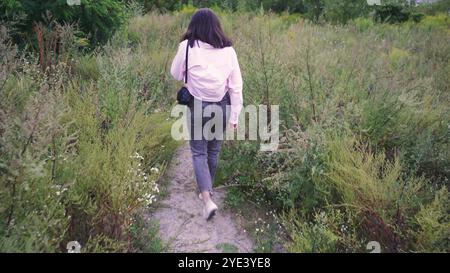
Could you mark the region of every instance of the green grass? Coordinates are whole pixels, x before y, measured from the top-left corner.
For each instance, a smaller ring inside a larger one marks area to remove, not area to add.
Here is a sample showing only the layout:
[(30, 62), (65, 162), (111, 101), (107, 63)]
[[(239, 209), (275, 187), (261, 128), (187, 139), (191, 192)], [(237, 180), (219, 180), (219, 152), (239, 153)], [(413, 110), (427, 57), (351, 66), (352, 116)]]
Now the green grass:
[(222, 243), (217, 245), (216, 244), (216, 249), (221, 251), (223, 253), (237, 253), (239, 252), (237, 246), (236, 246), (232, 244), (226, 243)]

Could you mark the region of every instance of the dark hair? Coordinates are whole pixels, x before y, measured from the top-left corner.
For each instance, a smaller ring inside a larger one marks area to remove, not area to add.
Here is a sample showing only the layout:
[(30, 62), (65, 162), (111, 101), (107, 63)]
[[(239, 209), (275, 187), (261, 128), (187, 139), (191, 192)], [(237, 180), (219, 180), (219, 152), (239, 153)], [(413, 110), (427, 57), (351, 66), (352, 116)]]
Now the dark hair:
[(211, 45), (215, 48), (222, 48), (232, 46), (231, 40), (227, 37), (222, 29), (219, 19), (215, 13), (210, 9), (206, 8), (202, 8), (197, 11), (193, 16), (189, 24), (188, 28), (186, 32), (182, 37), (181, 41), (188, 40), (190, 47), (193, 47), (195, 40), (199, 40), (203, 42), (207, 43)]

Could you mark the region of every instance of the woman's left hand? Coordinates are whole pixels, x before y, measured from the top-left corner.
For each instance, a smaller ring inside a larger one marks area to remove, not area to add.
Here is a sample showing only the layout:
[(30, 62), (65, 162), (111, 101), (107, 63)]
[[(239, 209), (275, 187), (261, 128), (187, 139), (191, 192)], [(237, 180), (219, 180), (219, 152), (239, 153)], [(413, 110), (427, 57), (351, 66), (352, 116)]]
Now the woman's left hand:
[(235, 130), (236, 128), (237, 130), (237, 124), (229, 123), (230, 128)]

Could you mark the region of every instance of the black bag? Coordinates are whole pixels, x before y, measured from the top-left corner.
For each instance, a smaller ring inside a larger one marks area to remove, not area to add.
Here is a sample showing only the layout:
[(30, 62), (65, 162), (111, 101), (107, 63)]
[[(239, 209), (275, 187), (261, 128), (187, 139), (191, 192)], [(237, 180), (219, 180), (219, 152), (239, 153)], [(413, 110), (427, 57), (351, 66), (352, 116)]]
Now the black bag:
[[(187, 88), (188, 87), (183, 86), (178, 92), (177, 95), (177, 100), (179, 104), (184, 105), (188, 105), (193, 98), (193, 96), (192, 96)], [(185, 83), (187, 83), (188, 77), (188, 57), (189, 43), (189, 39), (187, 42), (186, 49), (186, 53), (185, 72)]]

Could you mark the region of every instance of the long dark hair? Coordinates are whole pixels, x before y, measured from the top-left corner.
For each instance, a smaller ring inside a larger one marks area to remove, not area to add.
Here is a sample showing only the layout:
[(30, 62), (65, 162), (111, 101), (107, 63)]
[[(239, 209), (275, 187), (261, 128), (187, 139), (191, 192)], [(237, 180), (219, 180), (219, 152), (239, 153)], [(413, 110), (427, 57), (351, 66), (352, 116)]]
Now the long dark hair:
[(182, 37), (181, 41), (188, 40), (190, 47), (193, 47), (195, 40), (199, 40), (203, 42), (207, 43), (211, 45), (215, 48), (222, 48), (232, 46), (231, 40), (227, 37), (222, 29), (219, 19), (215, 13), (210, 9), (206, 8), (202, 8), (197, 11), (193, 16), (189, 24), (188, 28), (186, 32)]

